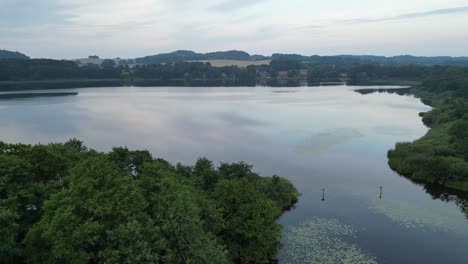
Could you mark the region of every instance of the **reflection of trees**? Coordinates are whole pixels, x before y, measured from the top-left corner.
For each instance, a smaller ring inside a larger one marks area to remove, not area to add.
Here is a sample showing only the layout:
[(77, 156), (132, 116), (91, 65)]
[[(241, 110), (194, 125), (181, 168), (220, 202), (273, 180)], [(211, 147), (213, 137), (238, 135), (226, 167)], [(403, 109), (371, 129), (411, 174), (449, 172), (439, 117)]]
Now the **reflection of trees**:
[(425, 184), (424, 187), (426, 193), (430, 194), (433, 199), (438, 199), (445, 202), (454, 202), (460, 209), (464, 213), (467, 220), (468, 220), (468, 193), (447, 188), (439, 185), (431, 184)]
[(423, 186), (426, 193), (430, 195), (432, 199), (436, 200), (440, 200), (449, 203), (453, 203), (457, 205), (465, 216), (465, 217), (468, 222), (468, 192), (466, 192), (454, 189), (448, 188), (439, 184), (427, 183), (422, 182), (413, 180), (403, 176), (406, 179), (410, 180), (412, 183)]
[(359, 89), (354, 91), (356, 92), (364, 95), (368, 94), (377, 93), (386, 93), (402, 95), (406, 95), (410, 94), (410, 88), (391, 88), (387, 89)]

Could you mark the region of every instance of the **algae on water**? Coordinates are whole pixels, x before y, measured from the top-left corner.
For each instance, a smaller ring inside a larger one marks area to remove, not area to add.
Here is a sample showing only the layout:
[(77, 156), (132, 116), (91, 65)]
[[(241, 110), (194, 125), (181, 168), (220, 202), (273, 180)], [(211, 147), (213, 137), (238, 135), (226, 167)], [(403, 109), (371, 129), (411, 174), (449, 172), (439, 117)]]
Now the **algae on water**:
[(355, 244), (350, 243), (344, 240), (344, 238), (356, 238), (358, 233), (354, 227), (341, 223), (337, 220), (331, 219), (321, 219), (317, 218), (305, 222), (299, 226), (288, 228), (285, 233), (284, 242), (285, 246), (280, 257), (281, 263), (290, 264), (377, 264), (376, 258), (364, 251)]
[(456, 220), (460, 219), (459, 215), (455, 214), (453, 210), (449, 210), (445, 207), (422, 207), (403, 202), (379, 200), (374, 200), (371, 205), (371, 210), (385, 215), (393, 221), (398, 223), (406, 228), (414, 228), (425, 229), (435, 231), (444, 231), (463, 232), (468, 233), (468, 229), (466, 227), (466, 222)]

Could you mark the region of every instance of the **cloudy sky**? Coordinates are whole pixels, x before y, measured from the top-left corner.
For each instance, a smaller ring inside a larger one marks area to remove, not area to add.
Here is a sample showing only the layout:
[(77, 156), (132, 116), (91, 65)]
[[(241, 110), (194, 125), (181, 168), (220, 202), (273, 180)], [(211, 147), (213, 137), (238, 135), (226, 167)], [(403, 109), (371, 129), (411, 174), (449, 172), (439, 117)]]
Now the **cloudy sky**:
[(436, 55), (468, 56), (468, 0), (130, 0), (0, 0), (0, 49), (20, 51), (32, 57), (79, 58), (95, 53), (103, 57), (124, 57), (128, 58), (185, 49), (201, 52), (236, 49), (254, 53), (269, 55), (276, 52), (326, 55), (337, 54), (363, 54), (394, 55), (407, 54), (431, 56)]

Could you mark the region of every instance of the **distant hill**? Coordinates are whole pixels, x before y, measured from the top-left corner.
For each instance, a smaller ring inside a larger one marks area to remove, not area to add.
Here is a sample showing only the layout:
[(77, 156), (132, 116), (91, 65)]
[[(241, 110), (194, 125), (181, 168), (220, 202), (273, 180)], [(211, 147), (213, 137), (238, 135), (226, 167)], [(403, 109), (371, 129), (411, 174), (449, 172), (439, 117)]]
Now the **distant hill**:
[(18, 52), (14, 52), (5, 50), (0, 50), (0, 59), (30, 59), (29, 57), (23, 54)]
[(408, 65), (410, 64), (432, 66), (437, 65), (466, 66), (468, 66), (468, 57), (452, 57), (448, 56), (426, 57), (422, 57), (406, 55), (390, 57), (369, 55), (347, 55), (325, 56), (305, 56), (297, 54), (273, 54), (271, 57), (272, 60), (299, 60), (310, 63), (334, 63), (342, 65), (351, 64), (375, 64)]
[(188, 61), (196, 61), (219, 60), (225, 60), (248, 61), (253, 61), (268, 60), (270, 57), (259, 55), (251, 55), (243, 51), (232, 50), (230, 51), (224, 51), (205, 53), (197, 53), (192, 51), (184, 50), (181, 50), (173, 52), (155, 55), (138, 58), (135, 59), (136, 63), (141, 64), (155, 64), (175, 62)]
[[(187, 50), (180, 50), (169, 53), (165, 53), (132, 59), (113, 59), (117, 65), (156, 64), (193, 61), (215, 62), (221, 65), (254, 65), (263, 64), (267, 61), (276, 60), (297, 60), (305, 63), (318, 64), (332, 64), (341, 65), (366, 64), (395, 65), (420, 65), (429, 66), (438, 65), (461, 66), (468, 66), (468, 57), (460, 57), (440, 56), (428, 57), (405, 55), (389, 57), (370, 55), (346, 55), (324, 56), (312, 55), (314, 56), (306, 56), (298, 54), (286, 54), (276, 53), (271, 56), (257, 55), (252, 55), (244, 51), (235, 50), (204, 53), (199, 53)], [(0, 59), (31, 59), (23, 53), (4, 50), (0, 50)], [(105, 60), (95, 56), (91, 58), (78, 59), (74, 60), (78, 65), (97, 64), (99, 65)], [(232, 64), (228, 61), (236, 61)], [(243, 62), (252, 62), (247, 64)]]
[(235, 50), (205, 53), (198, 53), (186, 50), (181, 50), (173, 52), (143, 57), (134, 59), (137, 64), (156, 64), (189, 61), (200, 61), (221, 60), (226, 61), (230, 60), (239, 61), (256, 61), (279, 60), (299, 60), (303, 62), (312, 63), (338, 64), (342, 65), (361, 64), (377, 64), (406, 65), (411, 64), (432, 66), (433, 65), (443, 65), (468, 66), (468, 57), (451, 57), (447, 56), (429, 57), (422, 57), (406, 55), (390, 57), (369, 55), (347, 55), (325, 56), (306, 56), (298, 54), (284, 54), (276, 53), (271, 56), (255, 55), (251, 55), (247, 52)]
[(89, 64), (100, 65), (106, 60), (113, 60), (116, 64), (117, 65), (134, 65), (135, 63), (133, 59), (122, 59), (118, 58), (114, 59), (104, 59), (97, 57), (99, 58), (86, 58), (76, 59), (72, 60), (80, 66), (88, 65)]
[(197, 62), (202, 62), (206, 63), (207, 62), (211, 64), (211, 66), (215, 67), (236, 66), (242, 68), (244, 68), (250, 66), (270, 65), (271, 61), (272, 60), (258, 60), (254, 61), (242, 60), (202, 60)]
[(213, 52), (204, 54), (208, 57), (209, 60), (235, 60), (246, 61), (251, 60), (251, 57), (249, 53), (243, 51), (239, 51), (233, 50), (232, 51), (220, 52)]
[(180, 50), (175, 52), (159, 54), (135, 59), (136, 63), (141, 64), (157, 64), (175, 62), (187, 61), (200, 60), (208, 60), (208, 57), (203, 54), (193, 52), (193, 51)]

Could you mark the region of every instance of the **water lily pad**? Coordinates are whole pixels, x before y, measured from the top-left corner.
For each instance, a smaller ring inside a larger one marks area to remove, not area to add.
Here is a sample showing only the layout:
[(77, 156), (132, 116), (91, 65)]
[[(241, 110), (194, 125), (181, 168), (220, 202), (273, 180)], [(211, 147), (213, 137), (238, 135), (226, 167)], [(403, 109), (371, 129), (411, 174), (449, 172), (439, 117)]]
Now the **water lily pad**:
[(318, 218), (303, 223), (300, 226), (288, 228), (285, 233), (284, 242), (285, 246), (280, 257), (281, 263), (290, 264), (377, 264), (376, 258), (367, 253), (356, 245), (345, 241), (344, 238), (355, 238), (358, 234), (357, 230), (352, 226), (340, 223), (338, 220), (330, 219), (318, 219)]

